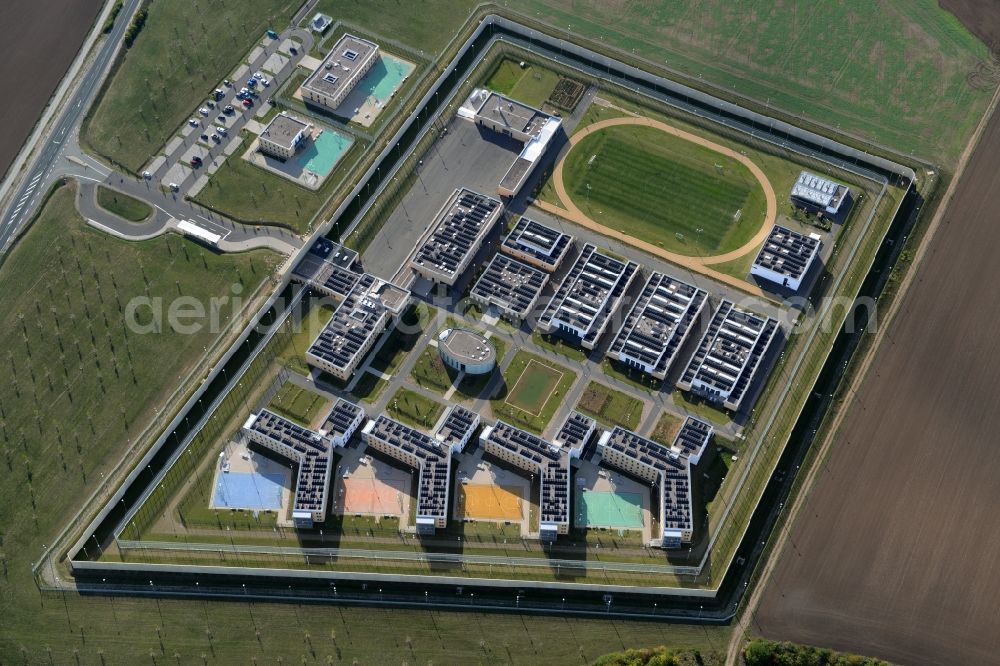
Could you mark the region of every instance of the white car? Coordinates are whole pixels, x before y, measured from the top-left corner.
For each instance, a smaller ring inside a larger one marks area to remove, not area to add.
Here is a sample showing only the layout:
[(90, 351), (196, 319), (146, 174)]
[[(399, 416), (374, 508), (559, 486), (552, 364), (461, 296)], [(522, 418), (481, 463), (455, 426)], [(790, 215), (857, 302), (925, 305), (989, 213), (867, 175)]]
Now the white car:
[(147, 170), (142, 173), (143, 178), (148, 180), (152, 178), (152, 174), (151, 172)]
[(228, 132), (227, 131), (224, 127), (218, 126), (214, 129), (219, 135), (223, 136), (227, 136)]
[(200, 121), (195, 118), (193, 118), (189, 120), (189, 125), (193, 127), (197, 127), (200, 125)]
[(203, 116), (208, 116), (209, 114), (209, 109), (206, 107), (202, 107), (199, 109), (199, 113)]
[(270, 83), (268, 79), (263, 77), (262, 77), (258, 79), (262, 85), (266, 86), (264, 87), (269, 87)]
[(170, 183), (169, 185), (169, 189), (173, 192), (175, 192), (179, 191), (179, 186), (175, 183)]
[(263, 78), (263, 73), (260, 71), (258, 71), (254, 73), (253, 78), (258, 79), (256, 80), (261, 81)]

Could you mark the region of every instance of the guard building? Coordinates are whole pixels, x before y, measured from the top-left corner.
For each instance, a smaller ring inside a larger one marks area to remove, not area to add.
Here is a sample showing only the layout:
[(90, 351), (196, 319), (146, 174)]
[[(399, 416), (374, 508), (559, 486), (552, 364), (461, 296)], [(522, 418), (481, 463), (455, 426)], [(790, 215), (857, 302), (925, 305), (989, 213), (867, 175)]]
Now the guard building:
[(547, 333), (558, 333), (587, 349), (595, 348), (613, 313), (617, 311), (628, 288), (638, 271), (639, 265), (634, 262), (618, 260), (602, 253), (593, 244), (586, 244), (576, 261), (561, 283), (538, 322), (539, 329)]
[(790, 195), (790, 200), (792, 204), (813, 213), (821, 213), (835, 217), (848, 211), (850, 204), (850, 189), (846, 186), (824, 178), (806, 171), (802, 171), (793, 186)]
[(471, 263), (486, 236), (500, 218), (503, 208), (499, 200), (462, 188), (455, 190), (438, 212), (422, 242), (417, 248), (410, 262), (411, 268), (423, 277), (437, 284), (453, 285)]
[(433, 535), (435, 531), (446, 527), (450, 492), (450, 474), (452, 454), (462, 450), (479, 423), (479, 416), (458, 406), (449, 412), (435, 438), (384, 415), (366, 424), (361, 433), (366, 445), (416, 470), (418, 474), (416, 493), (416, 532), (422, 535)]
[(820, 245), (819, 235), (806, 235), (775, 224), (751, 267), (751, 275), (756, 276), (795, 291), (799, 290), (803, 280), (819, 253)]
[(652, 272), (643, 290), (608, 350), (607, 355), (630, 367), (636, 368), (660, 380), (664, 379), (691, 331), (696, 325), (707, 302), (707, 292), (660, 272)]
[(372, 68), (379, 58), (379, 47), (375, 43), (346, 33), (336, 43), (319, 66), (305, 81), (301, 87), (301, 94), (305, 101), (333, 110), (339, 107), (354, 88)]
[(258, 146), (261, 152), (283, 161), (293, 156), (301, 142), (308, 136), (311, 126), (303, 121), (288, 115), (283, 111), (274, 117), (259, 135)]
[(438, 351), (443, 363), (458, 372), (470, 375), (481, 375), (491, 373), (496, 365), (496, 352), (491, 342), (483, 336), (465, 329), (455, 328), (443, 330), (438, 337)]
[(539, 521), (539, 539), (545, 542), (555, 541), (558, 535), (568, 534), (570, 523), (570, 458), (579, 458), (582, 448), (572, 448), (551, 443), (533, 434), (510, 425), (498, 420), (495, 425), (484, 428), (479, 438), (485, 451), (498, 458), (533, 475), (538, 474), (540, 478)]
[(694, 393), (733, 411), (739, 410), (768, 348), (778, 330), (777, 321), (736, 307), (731, 301), (723, 300), (705, 332), (695, 353), (677, 384), (678, 388)]
[(561, 125), (561, 119), (490, 90), (476, 89), (459, 112), (460, 116), (471, 118), (477, 124), (514, 139), (524, 144), (520, 153), (499, 183), (498, 192), (501, 196), (512, 197), (517, 194), (555, 136)]
[(549, 274), (498, 252), (492, 259), (470, 292), (470, 298), (485, 309), (495, 308), (504, 317), (515, 322), (523, 321), (533, 313), (538, 300), (548, 280)]
[(571, 247), (572, 236), (522, 216), (512, 230), (505, 238), (500, 248), (501, 252), (511, 256), (520, 261), (550, 273), (556, 271)]
[(641, 480), (658, 486), (661, 532), (659, 546), (666, 549), (678, 548), (693, 539), (693, 515), (690, 465), (697, 464), (713, 433), (712, 426), (690, 416), (682, 426), (670, 447), (640, 436), (619, 426), (602, 434), (598, 442), (602, 462)]
[(308, 364), (332, 375), (341, 381), (348, 381), (356, 369), (382, 333), (389, 327), (404, 310), (409, 301), (410, 292), (369, 274), (364, 274), (334, 312), (329, 321), (304, 354)]
[(297, 464), (297, 469), (292, 516), (295, 526), (299, 528), (310, 528), (325, 521), (333, 463), (331, 457), (331, 448), (344, 446), (365, 419), (364, 411), (358, 406), (340, 398), (332, 409), (319, 433), (303, 427), (266, 409), (250, 416), (244, 424), (242, 430), (247, 439)]

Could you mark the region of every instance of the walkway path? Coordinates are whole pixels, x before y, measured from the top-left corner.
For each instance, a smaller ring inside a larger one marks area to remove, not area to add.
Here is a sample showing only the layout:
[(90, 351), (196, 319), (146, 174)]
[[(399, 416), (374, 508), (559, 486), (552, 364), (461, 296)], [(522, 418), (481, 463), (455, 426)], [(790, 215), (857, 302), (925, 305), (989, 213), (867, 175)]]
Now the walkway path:
[(756, 164), (744, 155), (724, 146), (650, 118), (638, 117), (623, 117), (604, 120), (588, 126), (570, 137), (571, 147), (594, 132), (614, 126), (627, 125), (638, 125), (652, 127), (709, 149), (736, 160), (748, 168), (763, 188), (766, 202), (765, 219), (756, 235), (740, 248), (722, 254), (709, 257), (694, 257), (672, 252), (652, 243), (631, 236), (597, 223), (576, 206), (566, 190), (563, 174), (566, 156), (559, 160), (553, 171), (553, 184), (562, 207), (538, 199), (533, 203), (540, 208), (561, 216), (584, 227), (640, 248), (649, 253), (708, 276), (751, 294), (766, 298), (770, 297), (758, 287), (742, 280), (718, 271), (710, 267), (742, 257), (764, 242), (777, 217), (777, 202), (774, 190), (766, 176)]

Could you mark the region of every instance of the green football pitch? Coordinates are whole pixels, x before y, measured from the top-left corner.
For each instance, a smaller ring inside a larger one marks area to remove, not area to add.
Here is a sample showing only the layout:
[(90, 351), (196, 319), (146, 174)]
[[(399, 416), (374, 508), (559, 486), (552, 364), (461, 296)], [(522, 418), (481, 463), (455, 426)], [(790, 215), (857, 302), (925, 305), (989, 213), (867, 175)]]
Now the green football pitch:
[(507, 398), (507, 402), (517, 408), (538, 416), (556, 386), (562, 377), (564, 373), (532, 359), (525, 368)]
[(564, 179), (567, 192), (577, 206), (595, 222), (678, 253), (694, 256), (716, 255), (741, 247), (758, 231), (765, 218), (766, 202), (764, 191), (749, 169), (732, 158), (654, 128), (629, 125), (608, 127), (583, 138), (570, 150), (564, 166)]

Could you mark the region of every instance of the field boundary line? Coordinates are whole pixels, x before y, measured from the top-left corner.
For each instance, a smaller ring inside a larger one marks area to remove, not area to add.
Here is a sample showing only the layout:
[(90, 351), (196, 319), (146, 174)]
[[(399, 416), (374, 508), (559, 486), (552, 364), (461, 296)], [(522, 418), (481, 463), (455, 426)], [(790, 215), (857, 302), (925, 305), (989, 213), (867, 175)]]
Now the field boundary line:
[(505, 399), (504, 402), (512, 407), (533, 415), (534, 417), (538, 418), (543, 410), (548, 401), (552, 396), (552, 390), (550, 390), (537, 413), (531, 411), (514, 404), (509, 401), (509, 397), (514, 395), (532, 364), (540, 365), (559, 375), (559, 378), (555, 382), (556, 387), (565, 375), (565, 372), (559, 370), (542, 362), (532, 358), (525, 366), (517, 380)]
[[(962, 153), (958, 165), (939, 206), (916, 252), (914, 259), (890, 305), (889, 313), (878, 327), (874, 339), (849, 385), (848, 395), (854, 397), (866, 377), (876, 355), (881, 349), (885, 335), (895, 319), (927, 252), (935, 237), (968, 163), (1000, 101), (1000, 86), (995, 92), (985, 113)], [(790, 528), (794, 526), (801, 508), (808, 500), (817, 478), (817, 474), (846, 415), (853, 406), (854, 400), (850, 399), (836, 414), (797, 495), (788, 508), (784, 528), (777, 529), (777, 538), (765, 562), (758, 581), (741, 614), (734, 629), (725, 662), (727, 666), (736, 666), (738, 654), (749, 627), (748, 618), (752, 618), (760, 602), (763, 592), (784, 552), (785, 545), (790, 537)]]

